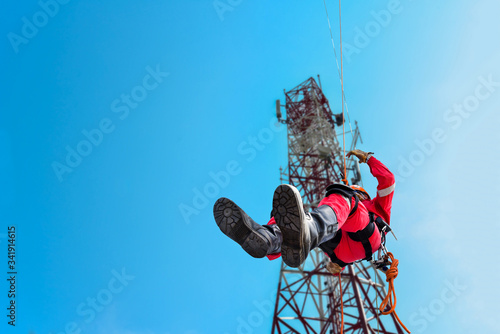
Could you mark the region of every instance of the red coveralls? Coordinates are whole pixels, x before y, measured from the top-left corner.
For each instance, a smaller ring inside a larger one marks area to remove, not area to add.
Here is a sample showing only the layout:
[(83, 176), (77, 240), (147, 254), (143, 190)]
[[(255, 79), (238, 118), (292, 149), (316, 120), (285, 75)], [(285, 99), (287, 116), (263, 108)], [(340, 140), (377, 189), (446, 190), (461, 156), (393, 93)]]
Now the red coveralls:
[[(356, 201), (353, 197), (350, 208), (344, 197), (338, 194), (332, 194), (322, 200), (319, 205), (328, 205), (333, 209), (337, 217), (339, 231), (336, 233), (342, 233), (341, 241), (335, 249), (334, 252), (338, 259), (346, 263), (357, 261), (365, 258), (365, 251), (361, 242), (354, 241), (348, 236), (347, 232), (356, 232), (362, 230), (369, 224), (370, 220), (368, 212), (374, 213), (376, 218), (378, 216), (390, 225), (390, 215), (395, 185), (395, 179), (393, 174), (378, 160), (372, 156), (367, 161), (371, 174), (378, 179), (377, 196), (373, 199), (359, 202), (357, 210), (349, 218), (348, 216)], [(380, 246), (381, 238), (379, 230), (375, 228), (374, 232), (369, 239), (374, 254)], [(281, 257), (281, 253), (266, 255), (271, 260)], [(267, 225), (275, 224), (274, 216)]]

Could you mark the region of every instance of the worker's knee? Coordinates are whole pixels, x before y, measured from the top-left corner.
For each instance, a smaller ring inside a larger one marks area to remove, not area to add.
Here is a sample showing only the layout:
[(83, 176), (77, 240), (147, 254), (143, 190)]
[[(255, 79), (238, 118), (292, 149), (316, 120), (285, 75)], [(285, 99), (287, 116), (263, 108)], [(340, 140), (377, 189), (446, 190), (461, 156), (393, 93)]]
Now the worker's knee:
[(328, 186), (326, 190), (325, 198), (328, 198), (334, 195), (336, 195), (342, 197), (351, 211), (352, 207), (352, 204), (355, 200), (355, 191), (348, 186), (341, 184), (337, 183), (339, 184), (333, 184)]
[(350, 188), (346, 186), (340, 185), (340, 187), (336, 185), (332, 185), (327, 188), (326, 196), (319, 204), (319, 206), (326, 205), (330, 206), (334, 211), (337, 217), (337, 220), (339, 224), (339, 228), (344, 224), (351, 212), (355, 204), (354, 196), (354, 192)]
[(332, 207), (339, 207), (348, 211), (350, 211), (352, 207), (352, 198), (350, 198), (341, 194), (331, 194), (327, 196), (319, 203), (318, 207), (319, 206), (324, 205), (328, 205)]
[(351, 210), (351, 207), (348, 202), (348, 198), (342, 195), (338, 194), (331, 194), (323, 199), (318, 206), (326, 205), (333, 209), (337, 217), (337, 221), (339, 224), (339, 229), (347, 219), (349, 214)]

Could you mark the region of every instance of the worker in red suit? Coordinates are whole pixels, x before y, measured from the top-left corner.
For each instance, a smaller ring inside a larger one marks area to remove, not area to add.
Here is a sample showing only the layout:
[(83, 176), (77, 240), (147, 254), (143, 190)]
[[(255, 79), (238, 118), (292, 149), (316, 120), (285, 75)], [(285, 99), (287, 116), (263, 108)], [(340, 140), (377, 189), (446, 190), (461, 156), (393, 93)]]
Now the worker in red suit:
[(240, 208), (228, 198), (219, 198), (214, 205), (214, 217), (221, 231), (239, 244), (251, 256), (259, 258), (266, 256), (271, 260), (282, 256), (284, 262), (290, 267), (298, 267), (305, 261), (310, 251), (319, 246), (331, 259), (326, 268), (333, 273), (338, 273), (347, 265), (358, 260), (369, 259), (381, 246), (381, 234), (379, 227), (385, 223), (390, 224), (390, 215), (395, 185), (394, 175), (378, 160), (369, 153), (353, 149), (347, 156), (356, 156), (361, 163), (367, 163), (373, 176), (378, 179), (377, 195), (373, 200), (362, 187), (356, 185), (348, 186), (341, 184), (334, 184), (327, 187), (325, 196), (316, 208), (305, 213), (299, 191), (293, 186), (285, 184), (278, 186), (273, 197), (272, 217), (267, 225), (260, 225), (255, 222)]

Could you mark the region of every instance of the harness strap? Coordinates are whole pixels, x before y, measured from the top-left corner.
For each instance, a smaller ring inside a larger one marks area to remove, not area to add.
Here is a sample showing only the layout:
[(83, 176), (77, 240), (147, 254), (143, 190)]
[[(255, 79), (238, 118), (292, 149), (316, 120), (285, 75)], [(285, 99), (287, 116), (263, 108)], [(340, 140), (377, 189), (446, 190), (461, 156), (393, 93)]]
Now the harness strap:
[(320, 245), (319, 244), (320, 250), (321, 249), (329, 255), (330, 255), (339, 244), (341, 240), (342, 236), (342, 232), (340, 229), (333, 238), (326, 242)]
[[(369, 239), (373, 234), (377, 225), (382, 237), (381, 243), (385, 244), (385, 232), (387, 232), (388, 225), (379, 217), (375, 218), (374, 213), (369, 212), (370, 221), (364, 229), (356, 232), (347, 232), (348, 236), (354, 241), (361, 242), (365, 252), (365, 258), (362, 260), (371, 260), (373, 252)], [(348, 218), (354, 215), (358, 208), (359, 200), (355, 194), (355, 192), (352, 188), (340, 183), (332, 184), (327, 187), (325, 197), (334, 194), (339, 194), (345, 197), (352, 202), (352, 198), (355, 198), (355, 203), (350, 212)], [(340, 229), (334, 238), (325, 243), (321, 244), (319, 247), (329, 255), (333, 263), (336, 263), (342, 267), (344, 267), (349, 264), (342, 261), (335, 255), (334, 251), (340, 242), (342, 237), (342, 233)], [(384, 226), (386, 227), (384, 232)]]
[(337, 264), (341, 267), (344, 267), (352, 263), (346, 263), (341, 260), (336, 256), (334, 252), (333, 252), (329, 254), (329, 256), (332, 262)]
[(371, 260), (372, 258), (372, 248), (369, 239), (373, 234), (375, 230), (375, 224), (373, 220), (372, 220), (370, 215), (370, 221), (368, 225), (362, 230), (355, 232), (347, 232), (347, 233), (352, 240), (359, 242), (361, 242), (365, 251), (365, 256), (364, 260)]
[(356, 212), (358, 208), (359, 200), (356, 195), (355, 197), (354, 195), (355, 203), (355, 204), (353, 208), (350, 212), (348, 218), (352, 216)]
[[(379, 217), (375, 218), (375, 213), (369, 212), (370, 221), (368, 225), (363, 229), (359, 231), (355, 232), (347, 232), (348, 236), (354, 241), (361, 242), (365, 251), (365, 258), (362, 260), (371, 260), (373, 254), (371, 245), (368, 239), (373, 235), (376, 226), (379, 230), (382, 238), (381, 243), (385, 245), (385, 233), (388, 232), (381, 229), (385, 226), (389, 226)], [(352, 263), (346, 263), (341, 260), (336, 256), (334, 251), (339, 244), (342, 238), (342, 232), (343, 231), (339, 230), (335, 237), (319, 246), (330, 258), (332, 262), (337, 264), (342, 267), (344, 267)]]
[(340, 229), (336, 234), (334, 238), (333, 238), (327, 242), (320, 245), (319, 246), (330, 258), (332, 262), (337, 264), (342, 267), (344, 267), (349, 264), (342, 261), (335, 255), (334, 250), (337, 247), (341, 241), (342, 237), (342, 232)]
[(388, 224), (380, 217), (376, 217), (375, 219), (375, 215), (373, 212), (369, 212), (370, 220), (374, 222), (379, 230), (381, 237), (381, 244), (385, 246), (386, 240), (386, 233), (392, 231), (389, 224)]

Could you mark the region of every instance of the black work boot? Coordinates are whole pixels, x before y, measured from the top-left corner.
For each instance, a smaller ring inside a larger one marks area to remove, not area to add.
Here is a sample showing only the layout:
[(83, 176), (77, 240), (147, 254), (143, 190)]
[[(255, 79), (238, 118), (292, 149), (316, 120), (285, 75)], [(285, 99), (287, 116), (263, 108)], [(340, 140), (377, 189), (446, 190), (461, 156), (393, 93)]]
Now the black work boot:
[(321, 206), (313, 210), (309, 213), (304, 211), (302, 200), (299, 191), (293, 186), (284, 184), (277, 187), (273, 197), (273, 215), (283, 235), (281, 250), (283, 260), (289, 267), (298, 267), (305, 261), (310, 251), (322, 243), (327, 241), (334, 237), (338, 229), (338, 225), (336, 216), (332, 208), (326, 205)]
[(280, 229), (276, 224), (270, 225), (259, 225), (254, 221), (239, 207), (233, 202), (226, 198), (219, 198), (214, 205), (214, 217), (217, 224), (223, 233), (239, 244), (247, 253), (256, 258), (261, 258), (269, 254), (279, 253), (280, 251), (282, 238)]

